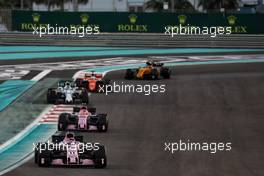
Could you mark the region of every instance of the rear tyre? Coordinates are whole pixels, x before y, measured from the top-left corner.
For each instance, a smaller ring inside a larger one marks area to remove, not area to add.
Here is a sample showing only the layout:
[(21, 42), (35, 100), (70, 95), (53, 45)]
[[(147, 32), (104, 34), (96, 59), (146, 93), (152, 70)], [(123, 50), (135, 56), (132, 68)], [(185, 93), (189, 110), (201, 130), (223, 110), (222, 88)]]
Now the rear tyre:
[(58, 131), (65, 131), (67, 129), (68, 121), (68, 116), (70, 116), (70, 114), (68, 113), (63, 113), (59, 115), (58, 126)]
[(160, 71), (161, 72), (161, 76), (165, 79), (169, 79), (171, 74), (171, 71), (168, 69), (170, 68), (162, 67)]
[(47, 103), (52, 104), (54, 104), (56, 100), (56, 92), (52, 89), (48, 89), (47, 96)]
[(83, 79), (79, 78), (78, 77), (75, 81), (76, 86), (79, 87), (83, 87)]
[(107, 159), (105, 154), (105, 150), (104, 146), (99, 146), (99, 148), (96, 152), (95, 150), (94, 157), (95, 168), (105, 168), (107, 165)]
[(107, 132), (108, 128), (108, 124), (104, 124), (102, 125), (101, 125), (97, 127), (99, 132)]
[(156, 69), (152, 69), (151, 74), (151, 79), (153, 80), (157, 80), (158, 78), (158, 70)]
[(98, 114), (99, 118), (98, 125), (97, 127), (99, 132), (107, 132), (108, 128), (108, 122), (107, 115), (105, 114)]
[(87, 104), (89, 104), (89, 98), (87, 89), (83, 89), (81, 93), (81, 99), (82, 103)]
[(78, 113), (80, 111), (80, 107), (73, 107), (73, 113)]
[(107, 121), (103, 124), (98, 126), (98, 131), (101, 132), (107, 132), (108, 130), (108, 121)]
[(86, 89), (89, 90), (89, 82), (87, 80), (83, 80), (85, 81), (82, 81), (81, 85), (83, 86), (80, 86)]
[(102, 127), (102, 132), (107, 132), (108, 130), (108, 122), (107, 120), (106, 125), (105, 123)]

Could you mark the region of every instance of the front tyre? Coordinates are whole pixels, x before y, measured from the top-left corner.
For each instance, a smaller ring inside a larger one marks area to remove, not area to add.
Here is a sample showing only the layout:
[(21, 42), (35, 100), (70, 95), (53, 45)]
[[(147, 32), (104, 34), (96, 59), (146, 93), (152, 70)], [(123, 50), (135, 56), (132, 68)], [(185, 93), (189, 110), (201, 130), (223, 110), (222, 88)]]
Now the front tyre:
[(40, 152), (42, 153), (38, 153), (38, 166), (41, 167), (49, 167), (51, 163), (51, 155), (49, 150), (45, 150), (45, 151)]
[(134, 73), (132, 69), (128, 69), (126, 70), (125, 79), (126, 79), (130, 80), (134, 78)]

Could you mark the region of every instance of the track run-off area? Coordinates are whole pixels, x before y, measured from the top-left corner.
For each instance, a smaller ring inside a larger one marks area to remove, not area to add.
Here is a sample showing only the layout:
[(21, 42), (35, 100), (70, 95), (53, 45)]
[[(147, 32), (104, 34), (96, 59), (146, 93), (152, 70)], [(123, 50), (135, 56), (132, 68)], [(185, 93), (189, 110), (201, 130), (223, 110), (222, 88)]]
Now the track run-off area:
[[(1, 64), (0, 68), (5, 74), (0, 85), (0, 90), (6, 91), (6, 86), (10, 81), (4, 81), (9, 77), (14, 78), (13, 83), (19, 80), (12, 74), (23, 70), (28, 72), (20, 77), (19, 82), (30, 81), (35, 83), (22, 90), (13, 90), (10, 94), (15, 97), (4, 104), (1, 97), (0, 105), (4, 107), (0, 113), (1, 129), (10, 124), (17, 125), (18, 131), (12, 131), (1, 138), (3, 143), (0, 148), (0, 173), (7, 175), (94, 175), (243, 175), (264, 175), (261, 162), (264, 158), (263, 150), (263, 133), (264, 69), (263, 49), (226, 49), (222, 48), (214, 49), (209, 48), (177, 49), (150, 49), (98, 47), (78, 47), (74, 48), (58, 47), (22, 47), (0, 46), (7, 48), (1, 49), (0, 56)], [(56, 86), (57, 81), (63, 79), (70, 79), (80, 70), (104, 72), (111, 81), (124, 84), (149, 84), (166, 85), (166, 92), (148, 95), (133, 93), (90, 94), (91, 104), (96, 107), (98, 112), (107, 112), (110, 120), (108, 133), (83, 133), (85, 141), (98, 142), (105, 145), (108, 159), (108, 165), (107, 169), (49, 168), (40, 168), (34, 164), (32, 157), (33, 142), (47, 140), (56, 130), (56, 113), (66, 111), (71, 107), (47, 105), (45, 100), (48, 87)], [(160, 60), (172, 69), (172, 78), (168, 80), (146, 81), (130, 81), (124, 80), (125, 69), (143, 66), (147, 59)], [(177, 152), (173, 154), (164, 151), (164, 142), (176, 142), (180, 140), (188, 140), (198, 142), (232, 142), (232, 151), (219, 151), (215, 154), (199, 151)], [(5, 138), (11, 138), (8, 143), (4, 143)], [(74, 57), (82, 57), (76, 62)], [(9, 96), (6, 93), (0, 95)]]

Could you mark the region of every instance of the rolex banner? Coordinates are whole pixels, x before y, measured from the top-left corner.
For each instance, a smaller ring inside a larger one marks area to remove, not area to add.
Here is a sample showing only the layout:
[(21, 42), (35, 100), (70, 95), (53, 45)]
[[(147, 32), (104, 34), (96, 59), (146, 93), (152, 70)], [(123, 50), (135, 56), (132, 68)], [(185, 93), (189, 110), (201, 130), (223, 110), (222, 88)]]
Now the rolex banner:
[(98, 27), (101, 32), (129, 32), (152, 33), (165, 33), (165, 26), (179, 26), (180, 24), (184, 26), (211, 27), (224, 26), (222, 27), (231, 26), (232, 28), (232, 33), (249, 34), (263, 34), (264, 32), (263, 14), (197, 14), (158, 13), (139, 13), (117, 12), (48, 12), (26, 11), (12, 11), (12, 31), (23, 31), (28, 32), (33, 31), (34, 28), (51, 26), (56, 27), (77, 27), (84, 26)]

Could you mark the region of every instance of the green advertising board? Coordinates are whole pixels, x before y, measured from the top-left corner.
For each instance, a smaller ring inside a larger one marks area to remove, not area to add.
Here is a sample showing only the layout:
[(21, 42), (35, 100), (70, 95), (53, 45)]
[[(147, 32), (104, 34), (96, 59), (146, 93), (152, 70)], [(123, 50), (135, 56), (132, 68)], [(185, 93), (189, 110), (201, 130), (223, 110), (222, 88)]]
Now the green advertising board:
[(48, 24), (51, 26), (75, 27), (82, 26), (98, 26), (101, 32), (129, 32), (152, 33), (165, 33), (165, 26), (176, 26), (180, 24), (184, 25), (197, 26), (202, 27), (204, 26), (208, 27), (215, 26), (232, 26), (232, 33), (260, 34), (264, 34), (264, 22), (263, 24), (264, 15), (262, 14), (197, 14), (158, 13), (139, 13), (117, 12), (49, 12), (27, 11), (12, 11), (12, 31), (33, 31), (33, 27), (47, 26)]

